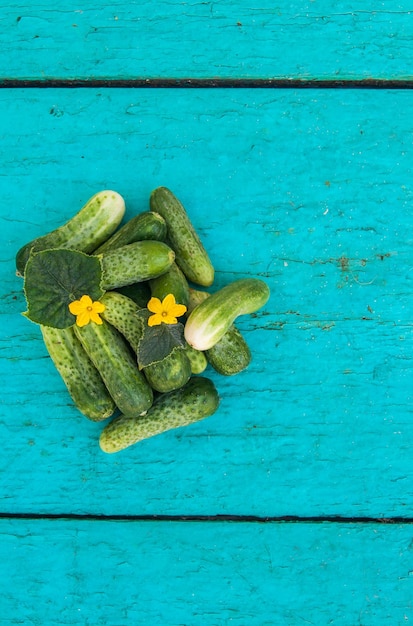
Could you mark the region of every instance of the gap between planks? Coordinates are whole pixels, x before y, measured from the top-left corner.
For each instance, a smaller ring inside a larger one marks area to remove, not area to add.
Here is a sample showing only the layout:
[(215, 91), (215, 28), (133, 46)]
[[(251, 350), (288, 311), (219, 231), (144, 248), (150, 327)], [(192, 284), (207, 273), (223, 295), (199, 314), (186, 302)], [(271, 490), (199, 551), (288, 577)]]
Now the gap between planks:
[(0, 512), (0, 519), (19, 520), (47, 520), (51, 521), (62, 520), (91, 521), (138, 522), (207, 522), (211, 523), (218, 522), (272, 524), (277, 523), (299, 524), (304, 523), (322, 524), (326, 523), (343, 524), (374, 524), (385, 525), (400, 524), (409, 525), (413, 524), (413, 517), (406, 517), (398, 516), (387, 518), (379, 518), (364, 516), (347, 517), (343, 516), (274, 516), (264, 517), (244, 515), (111, 515), (60, 513), (16, 513)]
[(346, 80), (328, 79), (324, 80), (306, 79), (256, 79), (240, 78), (236, 79), (226, 78), (207, 78), (203, 79), (183, 78), (155, 78), (115, 79), (61, 79), (57, 78), (35, 79), (24, 79), (0, 78), (0, 88), (40, 88), (44, 89), (51, 88), (198, 88), (249, 88), (290, 89), (379, 89), (388, 90), (413, 89), (413, 79), (350, 79)]

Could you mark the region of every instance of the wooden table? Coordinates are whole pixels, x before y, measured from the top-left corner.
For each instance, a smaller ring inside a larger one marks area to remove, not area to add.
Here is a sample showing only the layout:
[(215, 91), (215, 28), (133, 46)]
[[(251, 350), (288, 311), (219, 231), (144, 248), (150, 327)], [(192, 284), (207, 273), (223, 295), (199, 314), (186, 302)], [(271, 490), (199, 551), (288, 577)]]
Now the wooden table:
[[(413, 621), (413, 532), (412, 289), (413, 117), (412, 67), (413, 5), (403, 0), (361, 5), (344, 1), (233, 3), (136, 2), (61, 4), (10, 1), (1, 13), (1, 61), (0, 122), (2, 162), (1, 184), (1, 344), (2, 390), (0, 429), (2, 443), (0, 624), (51, 625), (245, 626), (404, 625)], [(195, 425), (156, 437), (115, 455), (104, 455), (96, 444), (102, 425), (87, 422), (75, 409), (46, 352), (38, 327), (20, 315), (26, 308), (21, 279), (15, 276), (14, 256), (19, 246), (68, 220), (96, 191), (110, 187), (125, 196), (128, 218), (147, 208), (150, 191), (161, 184), (170, 187), (185, 205), (217, 269), (214, 290), (241, 276), (262, 277), (273, 292), (265, 308), (238, 323), (254, 354), (249, 370), (231, 379), (208, 372), (220, 391), (221, 403), (217, 414)]]

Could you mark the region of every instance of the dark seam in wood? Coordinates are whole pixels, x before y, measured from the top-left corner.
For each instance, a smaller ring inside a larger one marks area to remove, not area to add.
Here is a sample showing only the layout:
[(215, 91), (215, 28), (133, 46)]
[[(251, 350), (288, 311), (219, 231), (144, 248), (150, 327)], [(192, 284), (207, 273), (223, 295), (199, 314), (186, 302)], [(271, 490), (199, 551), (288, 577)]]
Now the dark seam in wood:
[(385, 518), (380, 518), (365, 516), (292, 516), (272, 516), (226, 515), (108, 515), (64, 513), (16, 513), (0, 512), (0, 519), (19, 520), (40, 520), (53, 521), (57, 520), (94, 521), (137, 522), (220, 522), (247, 523), (306, 523), (373, 524), (387, 525), (398, 524), (413, 524), (413, 518), (400, 516)]
[(302, 89), (382, 89), (389, 90), (413, 88), (413, 79), (364, 79), (332, 80), (300, 79), (256, 79), (240, 78), (236, 79), (224, 78), (158, 78), (110, 79), (71, 79), (47, 78), (42, 80), (38, 79), (22, 79), (0, 78), (0, 88), (105, 88), (244, 88)]

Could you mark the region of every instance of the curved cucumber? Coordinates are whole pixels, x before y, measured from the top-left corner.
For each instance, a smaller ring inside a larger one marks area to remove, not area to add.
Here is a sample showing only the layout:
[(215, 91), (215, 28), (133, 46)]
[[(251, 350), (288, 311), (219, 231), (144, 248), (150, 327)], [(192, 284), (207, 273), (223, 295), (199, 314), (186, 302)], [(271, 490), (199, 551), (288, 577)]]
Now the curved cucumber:
[(135, 216), (128, 221), (108, 239), (94, 251), (94, 254), (99, 254), (137, 241), (150, 240), (165, 241), (167, 229), (166, 223), (162, 216), (154, 212), (146, 211)]
[(152, 191), (150, 198), (150, 209), (160, 214), (166, 221), (168, 232), (167, 237), (176, 255), (176, 262), (189, 280), (197, 284), (207, 286), (212, 285), (214, 278), (214, 269), (207, 253), (189, 218), (185, 209), (181, 203), (167, 187), (160, 187)]
[(112, 415), (116, 408), (113, 400), (109, 394), (103, 381), (98, 371), (88, 356), (75, 334), (73, 327), (62, 329), (40, 326), (44, 341), (49, 354), (56, 368), (60, 374), (78, 410), (89, 419), (93, 421), (101, 421)]
[(154, 278), (166, 272), (172, 264), (175, 258), (174, 252), (169, 246), (162, 242), (149, 240), (135, 242), (109, 251), (100, 255), (102, 263), (102, 288), (107, 291), (116, 288)]
[[(143, 331), (143, 320), (136, 315), (140, 307), (125, 295), (115, 292), (106, 292), (100, 301), (106, 306), (105, 311), (101, 314), (104, 319), (115, 327), (125, 338), (135, 352), (137, 352)], [(185, 351), (181, 349), (176, 349), (162, 361), (143, 368), (144, 375), (151, 388), (159, 392), (165, 393), (181, 387), (189, 380), (191, 373), (191, 367)]]
[(90, 253), (110, 236), (116, 229), (120, 223), (125, 213), (125, 201), (116, 191), (105, 190), (99, 192), (89, 199), (82, 209), (67, 222), (63, 225), (47, 234), (31, 241), (24, 246), (17, 252), (16, 259), (17, 273), (23, 276), (25, 267), (31, 251), (38, 251), (53, 248), (60, 248), (75, 249), (83, 252)]
[(263, 306), (268, 300), (270, 293), (269, 289), (265, 282), (259, 279), (249, 278), (234, 281), (208, 297), (195, 308), (188, 317), (185, 327), (185, 340), (193, 347), (198, 350), (207, 350), (211, 348), (221, 339), (239, 315), (252, 313)]
[(182, 304), (188, 307), (189, 299), (189, 286), (186, 278), (184, 274), (175, 262), (174, 262), (168, 270), (167, 272), (154, 279), (150, 280), (151, 295), (158, 298), (162, 301), (168, 294), (174, 294), (176, 303)]
[(204, 352), (196, 350), (187, 344), (185, 350), (185, 352), (190, 363), (191, 369), (192, 374), (201, 374), (207, 368), (208, 362)]
[(137, 365), (132, 356), (128, 345), (120, 333), (104, 320), (102, 326), (92, 322), (82, 327), (74, 326), (75, 332), (87, 353), (99, 372), (110, 394), (121, 412), (129, 416), (137, 416), (143, 413), (151, 406), (153, 399), (153, 392)]
[(220, 374), (228, 376), (236, 374), (244, 370), (249, 364), (251, 360), (251, 354), (250, 349), (240, 331), (232, 324), (220, 340), (213, 346), (209, 349), (205, 351), (206, 359), (215, 370)]
[(183, 387), (178, 390), (165, 394), (160, 395), (146, 414), (138, 418), (128, 418), (120, 415), (104, 428), (101, 434), (99, 442), (101, 449), (107, 453), (114, 453), (130, 446), (141, 440), (154, 436), (169, 430), (191, 424), (211, 415), (215, 412), (219, 404), (219, 399), (217, 391), (211, 380), (201, 377), (194, 377)]

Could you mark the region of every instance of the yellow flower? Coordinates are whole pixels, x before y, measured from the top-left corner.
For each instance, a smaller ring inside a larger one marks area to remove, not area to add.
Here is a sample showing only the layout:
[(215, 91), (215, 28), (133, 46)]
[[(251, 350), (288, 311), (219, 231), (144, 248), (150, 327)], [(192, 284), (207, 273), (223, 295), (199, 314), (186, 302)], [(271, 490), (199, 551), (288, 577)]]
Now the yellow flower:
[(91, 321), (99, 325), (103, 323), (99, 315), (101, 313), (106, 309), (105, 305), (98, 301), (92, 301), (89, 295), (83, 295), (80, 300), (73, 301), (69, 305), (69, 309), (72, 314), (76, 316), (76, 322), (77, 326), (82, 327), (86, 325)]
[(147, 307), (150, 312), (154, 314), (148, 318), (148, 325), (151, 326), (159, 325), (163, 323), (170, 324), (177, 324), (177, 318), (183, 315), (187, 310), (185, 305), (179, 304), (176, 303), (175, 298), (173, 294), (168, 294), (161, 302), (159, 298), (153, 297), (149, 300)]

